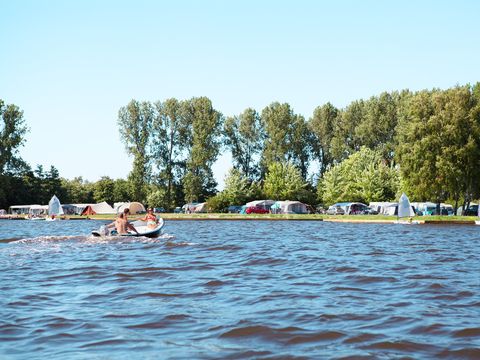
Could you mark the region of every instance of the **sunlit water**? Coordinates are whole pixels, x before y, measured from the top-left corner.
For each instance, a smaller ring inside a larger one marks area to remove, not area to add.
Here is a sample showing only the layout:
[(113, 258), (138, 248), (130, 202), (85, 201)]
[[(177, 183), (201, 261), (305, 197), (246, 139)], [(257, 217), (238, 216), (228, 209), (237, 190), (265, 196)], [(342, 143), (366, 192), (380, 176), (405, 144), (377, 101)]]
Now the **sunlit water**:
[(0, 346), (0, 359), (193, 359), (364, 358), (380, 359), (403, 358), (480, 358), (480, 226), (417, 226), (382, 224), (347, 224), (300, 221), (166, 221), (163, 237), (156, 239), (136, 238), (98, 239), (87, 235), (103, 222), (94, 221), (1, 221), (0, 226)]

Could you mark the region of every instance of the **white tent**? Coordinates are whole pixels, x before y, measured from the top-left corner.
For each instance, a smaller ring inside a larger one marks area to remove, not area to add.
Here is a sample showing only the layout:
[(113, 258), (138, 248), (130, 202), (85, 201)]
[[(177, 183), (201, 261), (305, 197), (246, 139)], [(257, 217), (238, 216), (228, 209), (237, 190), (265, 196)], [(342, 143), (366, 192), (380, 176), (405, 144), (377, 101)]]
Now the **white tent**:
[(9, 213), (18, 215), (21, 214), (28, 214), (31, 205), (13, 205), (9, 207)]
[[(389, 207), (394, 206), (398, 204), (395, 202), (370, 202), (369, 205), (369, 207), (375, 210), (380, 214), (387, 215), (393, 215), (395, 214), (390, 214), (391, 210), (391, 208)], [(395, 207), (392, 208), (395, 209)]]
[(196, 205), (193, 211), (193, 212), (198, 213), (206, 213), (207, 211), (207, 204), (205, 201), (204, 203), (200, 203)]
[(270, 208), (272, 208), (272, 212), (283, 214), (307, 214), (308, 212), (307, 206), (305, 204), (298, 201), (290, 201), (286, 200), (288, 201), (278, 201)]
[(397, 214), (398, 203), (392, 203), (391, 205), (387, 206), (384, 210), (383, 214), (393, 216)]
[(146, 211), (144, 206), (141, 203), (137, 202), (122, 202), (118, 203), (114, 203), (114, 207), (117, 213), (119, 213), (125, 211), (123, 210), (127, 208), (130, 210), (130, 214), (134, 214), (143, 213)]
[(96, 214), (114, 214), (115, 212), (115, 210), (106, 202), (101, 202), (103, 203), (93, 204), (90, 205)]
[(46, 214), (48, 211), (48, 206), (46, 205), (31, 205), (29, 210), (29, 214), (31, 215), (35, 215)]

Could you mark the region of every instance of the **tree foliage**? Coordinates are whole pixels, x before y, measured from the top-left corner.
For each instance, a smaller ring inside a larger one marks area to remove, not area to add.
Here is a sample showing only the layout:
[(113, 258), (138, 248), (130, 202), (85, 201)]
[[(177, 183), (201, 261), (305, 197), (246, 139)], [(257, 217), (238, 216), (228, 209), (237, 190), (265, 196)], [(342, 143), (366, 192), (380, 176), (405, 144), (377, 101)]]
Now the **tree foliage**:
[(238, 116), (232, 117), (228, 117), (225, 121), (224, 125), (225, 145), (231, 150), (234, 167), (238, 169), (251, 181), (258, 179), (259, 175), (259, 170), (258, 161), (256, 158), (262, 149), (263, 144), (265, 140), (265, 132), (263, 123), (259, 114), (254, 109), (248, 108), (243, 113)]
[(265, 127), (266, 135), (262, 154), (261, 167), (264, 174), (272, 163), (288, 161), (300, 170), (302, 178), (306, 180), (310, 156), (311, 136), (307, 125), (303, 116), (294, 113), (289, 104), (274, 102), (262, 110), (261, 117)]
[(18, 148), (23, 145), (25, 141), (25, 136), (28, 130), (23, 117), (23, 111), (20, 110), (19, 107), (13, 104), (5, 105), (4, 101), (0, 98), (0, 175), (4, 175), (6, 170), (10, 172), (22, 166), (23, 162), (18, 155)]
[[(329, 103), (317, 107), (307, 123), (302, 115), (296, 114), (288, 103), (273, 102), (259, 113), (249, 107), (240, 115), (227, 118), (223, 125), (223, 116), (205, 96), (182, 101), (171, 99), (156, 103), (132, 101), (120, 109), (118, 115), (119, 132), (128, 154), (133, 157), (133, 165), (127, 179), (112, 180), (107, 176), (92, 184), (80, 177), (72, 180), (61, 179), (59, 171), (53, 166), (46, 170), (41, 166), (31, 167), (20, 159), (18, 150), (24, 143), (27, 130), (22, 111), (16, 105), (6, 105), (0, 99), (0, 209), (13, 204), (47, 203), (53, 194), (70, 203), (137, 201), (171, 209), (185, 202), (208, 200), (219, 209), (267, 196), (276, 199), (298, 199), (311, 203), (312, 188), (316, 185), (311, 179), (312, 163), (318, 163), (318, 197), (325, 202), (391, 200), (400, 186), (414, 200), (469, 202), (480, 196), (480, 83), (473, 85), (457, 86), (446, 90), (385, 92), (367, 99), (357, 99), (343, 108), (337, 108)], [(224, 190), (213, 197), (216, 191), (212, 168), (222, 149), (222, 144), (231, 151), (234, 168), (227, 177)]]
[(278, 200), (301, 200), (306, 197), (306, 192), (307, 184), (303, 178), (299, 169), (290, 162), (275, 162), (270, 164), (264, 183), (264, 193), (267, 198)]
[(326, 204), (332, 204), (337, 202), (352, 201), (368, 203), (372, 201), (380, 201), (393, 200), (398, 190), (400, 181), (398, 171), (395, 167), (386, 164), (380, 151), (371, 150), (366, 147), (362, 147), (359, 151), (351, 155), (343, 161), (327, 170), (322, 180), (319, 184), (318, 189), (319, 198)]
[(130, 185), (130, 191), (135, 201), (145, 202), (145, 187), (149, 181), (151, 173), (150, 170), (150, 157), (148, 153), (149, 145), (151, 139), (150, 136), (154, 114), (153, 106), (148, 102), (139, 102), (133, 99), (127, 106), (120, 108), (118, 116), (118, 122), (120, 135), (128, 154), (134, 156), (133, 168), (128, 177)]
[(189, 151), (186, 163), (186, 173), (183, 179), (183, 184), (185, 195), (186, 202), (202, 201), (214, 194), (216, 185), (211, 168), (219, 153), (220, 149), (220, 140), (219, 136), (223, 118), (220, 112), (214, 109), (210, 100), (205, 97), (193, 98), (184, 104), (184, 114), (188, 130), (186, 138)]
[(451, 198), (457, 201), (462, 197), (468, 201), (478, 195), (478, 183), (480, 159), (480, 107), (473, 88), (469, 86), (457, 87), (444, 91), (436, 90), (419, 92), (411, 98), (398, 126), (398, 144), (395, 150), (397, 160), (399, 164), (407, 191), (412, 194), (415, 199), (422, 200), (432, 200), (438, 202)]
[[(172, 98), (162, 102), (158, 101), (155, 105), (155, 114), (152, 131), (152, 154), (154, 161), (154, 165), (158, 168), (158, 173), (156, 177), (158, 183), (164, 190), (161, 191), (162, 195), (162, 206), (168, 209), (174, 209), (176, 201), (176, 188), (180, 186), (181, 180), (185, 171), (185, 151), (187, 148), (188, 130), (189, 128), (185, 118), (183, 110), (184, 104), (176, 99)], [(157, 195), (155, 202), (160, 201)]]

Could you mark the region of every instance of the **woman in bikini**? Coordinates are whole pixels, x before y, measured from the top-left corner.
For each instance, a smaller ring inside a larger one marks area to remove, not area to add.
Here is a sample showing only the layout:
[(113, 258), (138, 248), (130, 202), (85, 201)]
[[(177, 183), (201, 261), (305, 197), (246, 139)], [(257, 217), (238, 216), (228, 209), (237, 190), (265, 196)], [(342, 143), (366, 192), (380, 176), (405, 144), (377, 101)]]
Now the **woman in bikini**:
[(153, 212), (153, 210), (152, 208), (148, 208), (146, 216), (143, 218), (139, 220), (146, 222), (147, 222), (147, 227), (150, 228), (154, 228), (157, 226), (158, 222), (158, 220), (156, 216)]

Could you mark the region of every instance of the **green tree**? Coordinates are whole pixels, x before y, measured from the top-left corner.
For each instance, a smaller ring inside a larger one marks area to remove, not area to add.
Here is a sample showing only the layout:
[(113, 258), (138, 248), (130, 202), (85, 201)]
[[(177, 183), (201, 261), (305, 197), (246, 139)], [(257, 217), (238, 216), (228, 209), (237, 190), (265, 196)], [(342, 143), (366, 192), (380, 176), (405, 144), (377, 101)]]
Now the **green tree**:
[(49, 171), (44, 174), (43, 183), (43, 189), (48, 200), (55, 194), (60, 200), (64, 202), (67, 195), (65, 188), (62, 185), (62, 183), (58, 169), (57, 169), (52, 165)]
[(340, 163), (336, 164), (326, 171), (318, 187), (318, 193), (319, 197), (324, 203), (329, 204), (346, 201), (355, 201), (368, 203), (372, 201), (384, 201), (394, 199), (398, 189), (400, 181), (398, 171), (395, 167), (386, 164), (382, 156), (381, 152), (362, 147), (359, 151), (351, 155), (346, 159)]
[(85, 180), (81, 177), (75, 177), (73, 180), (62, 179), (62, 187), (66, 190), (66, 195), (65, 202), (70, 203), (94, 203), (93, 192), (93, 187), (91, 183)]
[(111, 178), (107, 176), (103, 176), (100, 180), (94, 183), (93, 194), (95, 202), (99, 203), (105, 201), (108, 203), (113, 205), (114, 201), (113, 197), (115, 184)]
[(25, 141), (25, 136), (28, 130), (23, 117), (23, 111), (20, 110), (18, 106), (12, 104), (8, 105), (5, 105), (4, 101), (0, 99), (0, 116), (1, 120), (0, 125), (0, 175), (3, 175), (7, 169), (7, 171), (13, 171), (24, 165), (18, 154), (19, 147), (23, 145)]
[(164, 207), (163, 204), (165, 204), (166, 200), (165, 200), (168, 196), (164, 188), (159, 187), (151, 186), (147, 196), (147, 203), (149, 207)]
[(130, 188), (128, 181), (124, 179), (117, 179), (113, 181), (114, 184), (112, 198), (113, 203), (118, 202), (127, 202), (131, 199)]
[(335, 123), (334, 132), (331, 142), (331, 153), (336, 163), (340, 162), (359, 150), (361, 146), (360, 139), (356, 136), (355, 131), (356, 127), (361, 124), (365, 116), (365, 104), (364, 100), (355, 100), (339, 113), (339, 115)]
[(179, 186), (181, 177), (184, 173), (185, 163), (184, 155), (188, 141), (188, 134), (189, 128), (182, 110), (182, 103), (177, 100), (172, 98), (155, 104), (156, 111), (156, 115), (153, 122), (152, 147), (152, 153), (155, 160), (155, 164), (159, 170), (158, 180), (159, 184), (165, 188), (162, 206), (168, 209), (173, 209), (175, 205), (175, 188)]
[(303, 200), (305, 197), (305, 193), (307, 186), (307, 184), (303, 178), (299, 169), (291, 163), (287, 162), (275, 162), (270, 164), (264, 183), (263, 189), (266, 197), (271, 199), (286, 200)]
[(394, 140), (396, 133), (398, 119), (399, 107), (404, 99), (411, 94), (407, 90), (400, 93), (396, 92), (390, 93), (385, 92), (364, 102), (363, 118), (357, 124), (355, 128), (354, 134), (357, 144), (367, 147), (373, 150), (379, 150), (383, 158), (389, 162), (393, 161), (395, 143)]
[(400, 120), (398, 132), (398, 144), (396, 148), (396, 155), (406, 187), (413, 198), (422, 201), (426, 200), (440, 202), (452, 196), (457, 203), (461, 195), (468, 202), (473, 198), (477, 189), (479, 170), (480, 109), (476, 100), (473, 89), (468, 86), (457, 87), (443, 91), (438, 90), (428, 91), (422, 91), (413, 95), (409, 102), (406, 110)]
[(224, 125), (225, 144), (231, 151), (233, 161), (235, 168), (240, 169), (245, 176), (252, 182), (259, 176), (259, 168), (256, 157), (261, 151), (265, 138), (265, 131), (259, 114), (254, 109), (248, 108), (243, 113), (238, 116), (226, 118)]
[(229, 205), (237, 205), (245, 203), (249, 197), (250, 193), (250, 184), (248, 178), (240, 171), (232, 167), (229, 171), (225, 179), (225, 184), (224, 189), (222, 192), (224, 198)]
[(303, 116), (296, 115), (287, 103), (282, 104), (274, 102), (262, 110), (262, 119), (266, 132), (266, 138), (261, 161), (263, 172), (273, 163), (286, 161), (295, 165), (301, 172), (302, 177), (306, 179), (310, 156), (311, 136), (307, 125)]
[(314, 111), (313, 117), (309, 121), (308, 125), (312, 133), (312, 148), (315, 155), (319, 162), (319, 176), (321, 177), (333, 162), (333, 156), (331, 152), (331, 144), (334, 133), (334, 129), (339, 115), (339, 110), (330, 103), (328, 103), (320, 107), (317, 107)]
[(186, 163), (186, 173), (183, 179), (183, 184), (185, 195), (186, 202), (198, 201), (202, 201), (214, 194), (216, 185), (211, 168), (218, 156), (220, 148), (220, 131), (223, 118), (221, 114), (213, 108), (211, 101), (205, 97), (194, 98), (184, 103), (184, 115), (190, 131), (186, 137), (190, 149)]
[(145, 202), (145, 187), (148, 183), (151, 175), (150, 162), (150, 157), (148, 153), (149, 146), (151, 139), (150, 135), (152, 130), (152, 125), (154, 117), (154, 107), (148, 102), (139, 102), (133, 99), (127, 106), (120, 108), (118, 116), (118, 122), (120, 135), (128, 154), (134, 156), (133, 168), (128, 176), (128, 180), (130, 185), (130, 192), (134, 201)]

